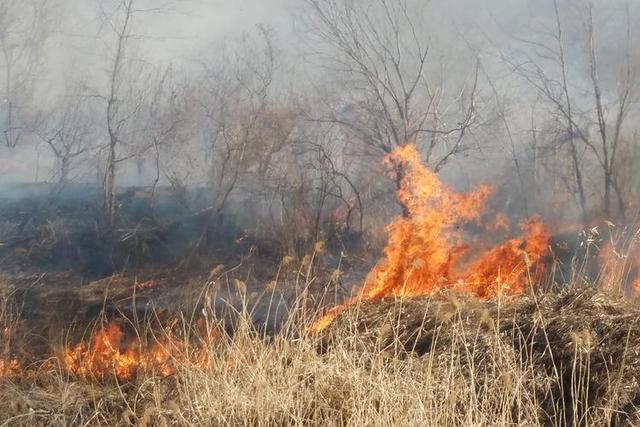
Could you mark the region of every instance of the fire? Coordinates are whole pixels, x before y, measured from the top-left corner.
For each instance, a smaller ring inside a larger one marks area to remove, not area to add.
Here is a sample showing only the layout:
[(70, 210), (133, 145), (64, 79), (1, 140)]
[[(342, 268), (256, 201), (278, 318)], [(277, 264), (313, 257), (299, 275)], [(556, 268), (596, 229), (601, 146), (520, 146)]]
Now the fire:
[(138, 338), (125, 340), (125, 335), (117, 322), (111, 321), (107, 326), (95, 332), (89, 342), (83, 341), (74, 347), (64, 348), (62, 356), (62, 361), (65, 368), (78, 377), (101, 380), (111, 377), (124, 381), (132, 380), (141, 372), (153, 372), (163, 377), (169, 376), (175, 373), (177, 363), (186, 362), (201, 364), (207, 360), (208, 345), (213, 343), (218, 337), (214, 330), (204, 337), (199, 348), (195, 351), (191, 351), (188, 344), (178, 338), (170, 332), (170, 328), (166, 328), (162, 337), (150, 346), (143, 346)]
[(548, 250), (550, 235), (548, 229), (537, 217), (533, 217), (522, 224), (523, 237), (511, 239), (495, 247), (484, 253), (465, 270), (461, 277), (467, 289), (480, 298), (486, 298), (495, 296), (499, 294), (516, 295), (524, 292), (531, 283), (539, 282), (545, 269), (542, 261)]
[(95, 332), (89, 343), (84, 341), (72, 348), (64, 349), (62, 358), (64, 366), (71, 372), (78, 376), (103, 379), (111, 374), (122, 380), (128, 380), (134, 377), (140, 369), (150, 368), (156, 371), (163, 372), (171, 371), (166, 357), (155, 357), (159, 344), (154, 345), (145, 351), (141, 351), (139, 341), (135, 338), (125, 344), (123, 331), (116, 322), (112, 321), (104, 328)]
[(635, 278), (631, 284), (631, 293), (637, 297), (640, 297), (640, 247), (639, 240), (640, 228), (634, 235), (633, 242), (628, 250), (629, 254), (630, 261), (632, 273), (635, 273)]
[[(640, 253), (638, 253), (638, 248), (632, 248), (635, 250), (630, 250), (629, 256), (625, 259), (626, 263), (623, 263), (623, 275), (630, 275), (635, 278), (631, 281), (629, 290), (625, 290), (627, 294), (629, 293), (636, 297), (640, 297)], [(620, 281), (623, 283), (625, 281)]]
[[(389, 296), (406, 297), (433, 294), (446, 288), (473, 294), (481, 299), (499, 295), (516, 295), (526, 290), (529, 284), (540, 279), (544, 269), (542, 261), (547, 253), (551, 234), (536, 216), (524, 222), (521, 226), (524, 236), (512, 239), (490, 248), (469, 245), (462, 226), (471, 223), (481, 225), (485, 202), (492, 192), (489, 186), (481, 186), (468, 193), (459, 193), (443, 184), (436, 175), (424, 165), (414, 145), (407, 145), (398, 148), (385, 158), (385, 164), (395, 172), (402, 171), (402, 177), (397, 194), (406, 214), (395, 219), (387, 228), (389, 236), (384, 252), (384, 258), (371, 271), (357, 295), (342, 305), (333, 308), (311, 326), (310, 332), (322, 331), (348, 306), (358, 301), (375, 299)], [(485, 230), (493, 231), (509, 229), (509, 223), (503, 215), (498, 215), (493, 222), (484, 226)]]
[[(204, 368), (210, 365), (210, 349), (222, 336), (218, 328), (200, 319), (196, 323), (196, 341), (181, 339), (171, 332), (173, 324), (166, 325), (160, 337), (151, 344), (145, 345), (135, 336), (129, 339), (117, 321), (112, 321), (102, 328), (94, 332), (89, 340), (83, 341), (76, 345), (63, 348), (59, 354), (60, 366), (69, 373), (86, 380), (103, 381), (116, 378), (120, 381), (130, 381), (145, 373), (153, 373), (161, 377), (173, 376), (180, 364)], [(0, 357), (0, 380), (6, 379), (11, 380), (29, 378), (35, 378), (38, 373), (55, 370), (57, 365), (51, 358), (43, 363), (35, 363), (25, 367), (16, 359)]]
[(22, 371), (22, 367), (18, 361), (14, 359), (4, 359), (0, 358), (0, 379), (8, 379), (10, 380), (18, 377)]
[[(609, 237), (597, 247), (597, 259), (599, 268), (598, 275), (598, 280), (601, 287), (608, 292), (637, 297), (640, 297), (640, 229), (640, 225), (636, 223), (632, 229), (636, 231), (629, 237), (624, 231)], [(597, 230), (595, 226), (591, 231)]]

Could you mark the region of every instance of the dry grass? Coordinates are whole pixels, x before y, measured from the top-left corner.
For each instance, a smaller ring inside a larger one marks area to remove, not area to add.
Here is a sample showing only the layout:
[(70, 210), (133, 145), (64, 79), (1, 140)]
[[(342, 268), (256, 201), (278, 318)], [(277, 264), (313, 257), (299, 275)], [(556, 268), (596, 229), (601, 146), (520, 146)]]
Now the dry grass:
[(337, 345), (323, 354), (318, 353), (313, 340), (278, 337), (268, 341), (244, 330), (212, 350), (212, 361), (209, 367), (182, 366), (172, 378), (160, 379), (147, 376), (125, 385), (83, 382), (68, 377), (61, 371), (48, 371), (26, 381), (6, 382), (0, 387), (2, 417), (11, 425), (82, 425), (87, 424), (108, 425), (414, 425), (511, 425), (514, 420), (521, 424), (530, 424), (538, 418), (535, 397), (528, 388), (532, 373), (502, 356), (492, 370), (483, 374), (482, 385), (476, 384), (470, 373), (465, 355), (452, 353), (428, 357), (399, 358), (388, 352), (359, 352), (350, 345)]
[[(489, 393), (503, 395), (506, 391), (502, 380), (524, 386), (521, 396), (538, 407), (536, 421), (544, 421), (557, 425), (610, 425), (638, 415), (635, 408), (640, 402), (640, 309), (627, 299), (606, 294), (592, 287), (574, 287), (555, 293), (525, 295), (512, 301), (491, 300), (487, 301), (466, 300), (457, 295), (445, 295), (438, 297), (368, 302), (352, 308), (339, 317), (325, 336), (323, 347), (329, 349), (336, 343), (344, 343), (346, 329), (356, 339), (352, 345), (364, 353), (389, 353), (396, 357), (444, 358), (459, 361), (455, 373), (460, 377)], [(534, 421), (521, 416), (522, 401), (512, 401), (510, 422)]]
[[(233, 336), (227, 335), (209, 349), (210, 363), (205, 367), (177, 361), (178, 373), (166, 379), (149, 373), (130, 383), (80, 381), (54, 365), (21, 379), (0, 383), (0, 425), (412, 425), (567, 425), (603, 425), (626, 421), (621, 411), (633, 416), (639, 348), (638, 310), (593, 291), (581, 290), (555, 297), (527, 298), (516, 304), (471, 303), (455, 299), (430, 299), (362, 304), (345, 313), (324, 337), (305, 337), (301, 325), (270, 338), (256, 332), (241, 312)], [(557, 313), (560, 304), (567, 304), (563, 312)], [(594, 384), (607, 386), (598, 391)], [(544, 318), (555, 313), (555, 319)]]
[[(345, 426), (376, 425), (472, 426), (596, 425), (640, 425), (635, 405), (640, 403), (640, 310), (632, 302), (593, 287), (573, 286), (562, 291), (533, 294), (511, 301), (496, 300), (480, 302), (453, 295), (362, 303), (349, 308), (322, 336), (308, 336), (305, 332), (312, 315), (306, 281), (281, 330), (273, 336), (255, 328), (251, 321), (251, 308), (245, 305), (224, 318), (227, 323), (205, 310), (209, 326), (228, 331), (214, 344), (207, 348), (209, 364), (187, 363), (188, 358), (175, 359), (176, 373), (163, 379), (149, 371), (130, 382), (81, 380), (69, 374), (54, 357), (41, 369), (34, 363), (28, 376), (0, 380), (0, 425), (139, 425), (143, 426), (200, 425), (328, 425)], [(1, 322), (15, 326), (15, 312), (3, 297)], [(139, 321), (139, 335), (149, 335), (148, 323)], [(191, 322), (185, 320), (185, 334)], [(201, 294), (210, 297), (208, 288)], [(268, 291), (263, 297), (274, 298)], [(267, 287), (271, 292), (278, 284)]]

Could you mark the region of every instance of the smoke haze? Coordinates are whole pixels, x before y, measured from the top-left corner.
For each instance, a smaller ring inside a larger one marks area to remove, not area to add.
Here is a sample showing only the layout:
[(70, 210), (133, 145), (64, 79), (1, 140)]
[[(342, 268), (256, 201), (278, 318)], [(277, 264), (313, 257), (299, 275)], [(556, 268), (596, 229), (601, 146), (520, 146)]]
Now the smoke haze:
[[(178, 180), (186, 185), (208, 185), (216, 169), (217, 148), (211, 151), (212, 135), (229, 128), (219, 115), (231, 112), (219, 96), (223, 96), (238, 108), (257, 105), (260, 79), (271, 79), (268, 96), (273, 109), (267, 123), (288, 108), (296, 122), (287, 134), (301, 140), (316, 131), (333, 140), (327, 149), (342, 168), (351, 167), (354, 177), (372, 165), (368, 157), (380, 154), (345, 142), (362, 138), (362, 126), (370, 126), (373, 110), (366, 105), (372, 89), (363, 78), (362, 70), (345, 71), (349, 53), (317, 29), (323, 25), (311, 1), (276, 0), (210, 1), (140, 1), (135, 2), (127, 29), (114, 100), (120, 107), (121, 153), (117, 163), (117, 186), (163, 184)], [(627, 23), (637, 22), (639, 1), (595, 2), (591, 8), (586, 1), (437, 0), (432, 2), (393, 0), (392, 14), (406, 8), (407, 16), (398, 15), (399, 21), (415, 19), (414, 32), (428, 44), (429, 56), (425, 68), (424, 105), (437, 101), (442, 120), (437, 126), (456, 126), (473, 96), (473, 119), (460, 137), (460, 148), (447, 154), (456, 140), (448, 137), (436, 145), (431, 163), (450, 184), (466, 189), (483, 180), (500, 186), (519, 181), (517, 193), (538, 191), (539, 186), (557, 185), (564, 192), (596, 193), (602, 179), (600, 172), (584, 174), (583, 182), (573, 184), (562, 122), (564, 97), (556, 47), (561, 46), (569, 93), (576, 115), (577, 138), (584, 140), (574, 151), (582, 168), (599, 168), (604, 156), (594, 139), (598, 136), (589, 63), (588, 16), (593, 22), (593, 39), (598, 62), (598, 80), (609, 132), (628, 140), (635, 134), (630, 119), (636, 116), (636, 83), (630, 81), (622, 124), (617, 127), (614, 112), (621, 95), (621, 75), (634, 79), (640, 56), (636, 47), (638, 30)], [(16, 7), (18, 1), (5, 0), (7, 16), (19, 23), (13, 37), (27, 36), (30, 23), (39, 33), (17, 50), (15, 63), (0, 69), (5, 81), (5, 145), (0, 150), (0, 179), (4, 182), (56, 182), (64, 172), (66, 181), (101, 183), (104, 179), (109, 133), (105, 118), (118, 44), (118, 32), (124, 22), (123, 1), (39, 0), (32, 9)], [(375, 16), (386, 2), (331, 1), (326, 3), (327, 11), (344, 7)], [(62, 143), (61, 122), (68, 138), (74, 135), (65, 167), (54, 145)], [(605, 166), (605, 175), (615, 166), (621, 177), (630, 166), (621, 159), (620, 164)], [(252, 88), (246, 95), (230, 89), (237, 82)], [(408, 31), (399, 49), (411, 50)], [(159, 126), (170, 118), (176, 120), (170, 131)], [(82, 138), (69, 130), (82, 121)], [(334, 123), (333, 135), (328, 137), (326, 126), (315, 125)], [(80, 103), (81, 117), (69, 108)], [(554, 37), (561, 22), (561, 44)], [(357, 29), (358, 16), (348, 17)], [(633, 146), (619, 149), (631, 155)], [(617, 184), (619, 193), (628, 185)], [(124, 113), (124, 104), (134, 109)], [(254, 173), (249, 165), (243, 173)]]

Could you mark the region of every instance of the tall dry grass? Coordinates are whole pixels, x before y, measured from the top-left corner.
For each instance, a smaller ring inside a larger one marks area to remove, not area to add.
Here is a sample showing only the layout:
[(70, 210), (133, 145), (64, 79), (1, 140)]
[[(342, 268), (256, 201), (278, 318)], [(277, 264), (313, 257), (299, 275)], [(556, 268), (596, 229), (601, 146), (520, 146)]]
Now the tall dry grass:
[[(450, 316), (438, 325), (434, 336), (446, 335), (450, 345), (440, 347), (435, 339), (432, 350), (416, 356), (399, 345), (373, 345), (356, 317), (332, 333), (329, 346), (323, 338), (305, 333), (310, 321), (319, 314), (316, 310), (332, 293), (329, 287), (312, 297), (309, 291), (314, 284), (311, 266), (316, 256), (312, 253), (300, 266), (297, 298), (287, 306), (287, 319), (276, 334), (268, 334), (252, 322), (253, 303), (246, 298), (246, 286), (236, 285), (241, 304), (230, 308), (222, 318), (207, 304), (199, 306), (208, 326), (222, 332), (220, 339), (206, 349), (209, 363), (190, 363), (188, 358), (175, 358), (176, 374), (164, 378), (147, 371), (131, 382), (82, 380), (69, 374), (54, 356), (43, 368), (32, 365), (28, 376), (0, 380), (0, 426), (19, 425), (138, 425), (142, 426), (199, 425), (287, 425), (358, 426), (363, 425), (460, 426), (608, 425), (639, 422), (622, 416), (618, 404), (589, 406), (588, 387), (589, 367), (579, 343), (574, 342), (575, 355), (563, 384), (569, 388), (554, 399), (543, 401), (545, 391), (550, 393), (559, 379), (550, 374), (543, 375), (530, 359), (506, 343), (503, 330), (479, 336), (460, 315)], [(620, 288), (628, 267), (610, 265), (600, 276), (608, 292), (618, 279)], [(215, 296), (218, 278), (204, 286), (201, 295), (207, 301)], [(277, 281), (266, 286), (260, 298), (275, 301)], [(139, 319), (135, 325), (140, 336), (149, 335), (150, 322)], [(403, 325), (399, 318), (384, 334), (399, 337)], [(183, 317), (184, 337), (191, 333), (194, 313)], [(2, 315), (0, 328), (15, 325), (15, 315)], [(0, 305), (5, 313), (15, 313), (5, 295)], [(575, 271), (572, 280), (578, 282), (583, 272)], [(464, 313), (464, 305), (456, 309)]]
[(44, 369), (27, 378), (4, 381), (0, 387), (0, 416), (4, 425), (213, 425), (511, 425), (531, 425), (538, 417), (538, 407), (535, 395), (527, 385), (535, 380), (533, 371), (518, 361), (516, 356), (498, 343), (489, 356), (492, 360), (492, 368), (477, 379), (475, 369), (467, 363), (473, 355), (456, 352), (431, 354), (427, 357), (402, 357), (387, 351), (358, 352), (358, 334), (345, 333), (343, 344), (337, 344), (324, 353), (319, 353), (316, 338), (304, 337), (302, 328), (267, 338), (241, 319), (234, 336), (226, 335), (209, 350), (210, 363), (205, 367), (176, 360), (177, 373), (169, 378), (154, 377), (151, 372), (128, 384), (119, 384), (116, 380), (104, 382), (81, 381), (71, 376), (61, 367)]

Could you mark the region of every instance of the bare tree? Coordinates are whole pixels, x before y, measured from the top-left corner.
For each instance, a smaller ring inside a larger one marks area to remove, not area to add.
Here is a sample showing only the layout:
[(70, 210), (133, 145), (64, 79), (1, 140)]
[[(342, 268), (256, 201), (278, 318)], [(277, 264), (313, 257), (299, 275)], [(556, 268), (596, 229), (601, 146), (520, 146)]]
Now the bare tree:
[[(478, 66), (471, 66), (472, 72), (450, 97), (445, 89), (451, 82), (445, 80), (444, 73), (438, 71), (441, 65), (438, 61), (430, 65), (430, 40), (421, 18), (426, 7), (425, 2), (413, 2), (409, 0), (376, 0), (372, 2), (357, 2), (346, 0), (307, 0), (313, 14), (310, 23), (313, 35), (325, 44), (325, 51), (331, 58), (332, 69), (348, 82), (344, 107), (318, 120), (342, 125), (367, 146), (378, 152), (388, 153), (398, 146), (414, 142), (423, 152), (426, 160), (438, 171), (453, 157), (465, 150), (464, 137), (477, 118), (476, 103), (478, 88)], [(396, 185), (400, 185), (404, 172), (399, 164), (395, 172)], [(403, 207), (405, 216), (409, 212)]]
[[(602, 204), (605, 216), (609, 217), (613, 214), (611, 205), (612, 193), (615, 192), (618, 200), (618, 212), (621, 217), (625, 216), (624, 198), (616, 179), (616, 168), (625, 121), (634, 102), (635, 77), (631, 67), (631, 47), (630, 24), (626, 25), (624, 56), (619, 66), (608, 65), (607, 69), (619, 69), (615, 88), (606, 88), (602, 83), (596, 28), (594, 20), (593, 5), (589, 4), (585, 9), (572, 9), (579, 12), (568, 17), (581, 19), (580, 12), (585, 10), (583, 25), (584, 33), (577, 36), (584, 37), (584, 51), (574, 48), (573, 55), (583, 54), (587, 69), (574, 65), (580, 63), (576, 60), (567, 61), (565, 34), (562, 22), (559, 0), (553, 0), (554, 30), (548, 37), (550, 41), (529, 40), (519, 39), (530, 50), (518, 52), (525, 60), (504, 59), (536, 89), (540, 97), (548, 102), (566, 130), (558, 138), (559, 144), (567, 143), (573, 171), (573, 183), (583, 222), (587, 223), (589, 210), (586, 185), (584, 176), (585, 158), (594, 159), (602, 174)], [(586, 81), (590, 86), (587, 96), (579, 90), (578, 81)], [(597, 135), (593, 137), (591, 129), (595, 126)], [(628, 23), (630, 18), (628, 8), (626, 14)]]
[(17, 146), (31, 126), (28, 122), (33, 92), (36, 80), (38, 69), (41, 64), (46, 40), (50, 34), (50, 23), (53, 13), (49, 0), (35, 0), (27, 2), (17, 2), (13, 0), (0, 0), (0, 73), (2, 80), (0, 87), (0, 123), (4, 145), (12, 149)]
[[(359, 190), (354, 181), (345, 170), (338, 165), (335, 157), (338, 157), (330, 151), (329, 144), (321, 142), (307, 141), (315, 156), (317, 165), (315, 168), (320, 171), (321, 183), (320, 188), (323, 197), (330, 196), (344, 203), (347, 209), (347, 213), (345, 219), (345, 225), (348, 231), (351, 224), (351, 219), (355, 210), (358, 214), (357, 231), (362, 233), (363, 229), (363, 217), (364, 213), (362, 197)], [(317, 238), (319, 232), (321, 212), (318, 212), (315, 224), (315, 234)], [(352, 198), (347, 196), (348, 192), (352, 193)], [(344, 190), (346, 186), (348, 190)]]
[(176, 85), (173, 70), (170, 68), (165, 70), (160, 70), (149, 76), (148, 85), (148, 97), (140, 112), (136, 115), (137, 129), (132, 139), (139, 139), (133, 145), (132, 154), (138, 158), (139, 168), (150, 158), (153, 169), (153, 180), (151, 184), (151, 196), (154, 197), (163, 172), (162, 153), (168, 145), (180, 146), (185, 137), (181, 134), (186, 125), (187, 108), (184, 104), (186, 85)]
[[(607, 217), (611, 217), (611, 191), (616, 191), (619, 213), (623, 219), (625, 215), (625, 203), (616, 179), (617, 156), (620, 150), (621, 135), (624, 123), (634, 99), (633, 98), (635, 86), (634, 76), (631, 69), (631, 54), (630, 13), (627, 5), (626, 13), (625, 52), (618, 83), (618, 89), (613, 101), (609, 107), (605, 104), (600, 77), (600, 67), (593, 13), (594, 5), (590, 4), (587, 9), (587, 19), (586, 28), (589, 64), (589, 75), (592, 87), (599, 140), (599, 144), (592, 144), (590, 140), (584, 140), (594, 153), (602, 169), (604, 181), (604, 194), (603, 198), (604, 212)], [(607, 111), (614, 110), (613, 117)]]
[(113, 56), (109, 73), (108, 93), (106, 97), (106, 123), (108, 134), (107, 158), (104, 182), (105, 204), (109, 224), (113, 225), (115, 220), (116, 172), (118, 160), (117, 150), (121, 138), (122, 128), (126, 120), (126, 116), (121, 115), (122, 101), (120, 94), (123, 76), (123, 70), (126, 57), (127, 42), (132, 37), (131, 29), (134, 10), (134, 0), (123, 0), (117, 10), (114, 18), (115, 22), (109, 22), (115, 37), (115, 52)]
[(574, 178), (575, 190), (578, 197), (578, 203), (583, 223), (588, 223), (588, 207), (579, 148), (576, 139), (586, 139), (581, 136), (574, 109), (574, 101), (570, 92), (569, 73), (565, 50), (564, 32), (558, 0), (553, 0), (554, 21), (552, 30), (548, 35), (550, 42), (533, 40), (517, 39), (534, 52), (519, 51), (519, 56), (524, 56), (524, 60), (516, 60), (503, 56), (504, 60), (509, 64), (537, 90), (540, 96), (551, 104), (565, 127), (565, 133), (560, 139), (560, 143), (568, 143)]
[[(105, 208), (107, 221), (110, 227), (114, 226), (116, 214), (116, 195), (118, 166), (131, 159), (138, 158), (151, 149), (155, 149), (156, 157), (156, 166), (159, 167), (159, 146), (170, 139), (182, 119), (176, 112), (174, 100), (175, 92), (171, 90), (170, 72), (149, 64), (136, 48), (144, 37), (138, 36), (133, 31), (135, 17), (150, 10), (137, 8), (137, 0), (121, 0), (115, 10), (102, 12), (106, 34), (103, 39), (105, 45), (110, 52), (106, 75), (106, 83), (103, 90), (95, 90), (95, 97), (103, 101), (107, 142), (101, 149), (106, 155), (103, 183)], [(159, 170), (157, 168), (154, 189), (159, 179)]]
[(268, 178), (268, 174), (274, 158), (288, 144), (295, 125), (295, 106), (289, 106), (277, 100), (274, 81), (277, 64), (277, 54), (272, 43), (272, 33), (262, 26), (257, 34), (261, 41), (258, 49), (250, 48), (245, 44), (235, 47), (232, 54), (224, 54), (213, 63), (204, 65), (204, 77), (201, 83), (199, 101), (203, 112), (208, 156), (210, 163), (210, 182), (214, 197), (213, 211), (219, 226), (229, 200), (246, 174), (252, 172), (263, 184)]
[(86, 97), (79, 93), (72, 93), (64, 96), (59, 102), (54, 103), (54, 106), (42, 120), (36, 131), (38, 135), (47, 145), (55, 157), (57, 165), (56, 177), (59, 184), (67, 184), (70, 180), (70, 176), (72, 169), (72, 163), (80, 157), (96, 147), (92, 140), (95, 135), (91, 112), (91, 106)]

